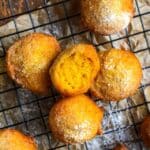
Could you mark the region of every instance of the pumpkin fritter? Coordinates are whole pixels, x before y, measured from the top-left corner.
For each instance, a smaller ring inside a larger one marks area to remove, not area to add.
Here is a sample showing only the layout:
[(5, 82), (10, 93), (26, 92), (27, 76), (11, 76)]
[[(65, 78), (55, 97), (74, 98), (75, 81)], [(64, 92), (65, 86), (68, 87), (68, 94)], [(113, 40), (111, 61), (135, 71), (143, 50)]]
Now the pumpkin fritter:
[(112, 150), (128, 150), (128, 148), (123, 144), (117, 144), (115, 148)]
[(97, 53), (95, 49), (92, 45), (86, 44), (77, 44), (61, 52), (59, 56), (57, 57), (52, 66), (50, 69), (50, 74), (52, 82), (55, 88), (63, 95), (71, 96), (81, 94), (87, 92), (91, 85), (99, 69), (99, 61)]
[(60, 51), (60, 48), (58, 43), (54, 37), (41, 33), (33, 33), (23, 37), (16, 42), (8, 49), (6, 58), (7, 70), (11, 78), (23, 87), (28, 89), (36, 93), (37, 93), (45, 95), (48, 93), (50, 85), (49, 70), (49, 68), (53, 60)]
[(115, 33), (120, 31), (127, 27), (131, 20), (134, 14), (134, 9), (133, 0), (81, 0), (81, 11), (82, 21), (85, 26), (89, 29), (95, 32), (103, 35), (107, 35)]
[(37, 150), (37, 146), (34, 141), (33, 138), (30, 137), (25, 135), (19, 131), (18, 131), (14, 129), (1, 129), (0, 132), (0, 150)]
[(72, 97), (64, 98), (60, 100), (56, 103), (54, 105), (51, 109), (49, 115), (49, 122), (50, 128), (54, 137), (66, 143), (81, 143), (91, 139), (97, 135), (98, 134), (102, 134), (101, 122), (102, 122), (104, 112), (102, 108), (100, 108), (88, 97), (84, 95), (79, 95)]
[(99, 52), (100, 68), (100, 70), (91, 87), (91, 90), (92, 94), (101, 99), (111, 101), (115, 101), (123, 99), (133, 95), (136, 91), (140, 83), (142, 75), (142, 71), (141, 66), (139, 61), (136, 57), (132, 52), (123, 50), (112, 49), (107, 51), (101, 52)]
[(145, 145), (150, 148), (150, 115), (149, 115), (146, 117), (145, 118), (142, 124), (141, 125), (140, 131), (141, 137)]

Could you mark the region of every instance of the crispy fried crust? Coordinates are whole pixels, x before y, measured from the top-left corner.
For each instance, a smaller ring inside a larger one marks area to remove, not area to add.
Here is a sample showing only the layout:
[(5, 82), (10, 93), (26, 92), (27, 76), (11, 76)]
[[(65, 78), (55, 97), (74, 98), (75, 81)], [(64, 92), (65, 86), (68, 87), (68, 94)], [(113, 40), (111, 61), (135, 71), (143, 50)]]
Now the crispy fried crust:
[(148, 115), (144, 120), (142, 124), (141, 125), (140, 131), (141, 137), (145, 145), (150, 148), (150, 115)]
[(86, 141), (89, 140), (94, 137), (97, 133), (102, 134), (101, 124), (103, 117), (103, 109), (98, 107), (90, 98), (84, 95), (80, 95), (72, 97), (66, 98), (60, 100), (55, 104), (54, 105), (50, 111), (49, 116), (49, 122), (50, 128), (55, 138), (56, 138), (66, 143), (81, 143)]
[(56, 89), (62, 94), (67, 96), (71, 96), (81, 94), (87, 92), (90, 87), (92, 82), (96, 75), (99, 69), (99, 61), (98, 56), (95, 49), (92, 45), (86, 44), (77, 44), (65, 50), (57, 57), (52, 66), (50, 69), (50, 74), (52, 82)]
[(2, 129), (4, 130), (0, 130), (0, 150), (37, 150), (37, 146), (34, 141), (33, 138), (32, 138), (28, 136), (26, 136), (20, 132), (16, 130), (12, 129)]
[(97, 33), (99, 33), (103, 35), (107, 35), (112, 34), (118, 32), (128, 26), (134, 14), (134, 11), (133, 0), (81, 0), (81, 12), (82, 20), (83, 24), (91, 30)]
[(129, 51), (112, 49), (111, 50), (103, 52), (99, 52), (100, 66), (100, 70), (94, 82), (91, 87), (91, 91), (95, 96), (100, 98), (101, 99), (110, 101), (111, 100), (115, 101), (120, 100), (124, 98), (126, 98), (134, 94), (136, 91), (140, 83), (142, 75), (142, 71), (141, 66), (138, 60), (134, 54)]
[(128, 150), (128, 148), (123, 144), (117, 144), (117, 146), (112, 150)]
[(60, 48), (58, 43), (54, 37), (45, 34), (39, 33), (32, 33), (20, 39), (16, 42), (9, 48), (7, 52), (6, 59), (7, 71), (10, 77), (23, 87), (28, 89), (36, 93), (42, 94), (45, 95), (47, 94), (50, 86), (49, 72), (49, 68), (53, 60), (60, 51)]

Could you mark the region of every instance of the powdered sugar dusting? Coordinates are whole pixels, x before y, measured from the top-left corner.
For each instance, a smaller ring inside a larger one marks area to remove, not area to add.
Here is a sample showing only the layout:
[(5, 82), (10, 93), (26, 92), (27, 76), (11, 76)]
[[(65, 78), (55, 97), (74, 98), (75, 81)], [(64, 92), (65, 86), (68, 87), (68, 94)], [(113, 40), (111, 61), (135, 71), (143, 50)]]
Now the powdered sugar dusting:
[[(88, 138), (91, 133), (92, 128), (91, 123), (90, 121), (86, 120), (83, 122), (77, 124), (71, 125), (72, 120), (67, 116), (63, 116), (65, 115), (61, 116), (60, 114), (55, 117), (56, 121), (57, 125), (56, 123), (57, 128), (61, 129), (60, 130), (59, 133), (63, 135), (65, 139), (72, 142), (73, 141), (84, 141), (84, 138), (85, 140), (87, 136)], [(68, 120), (70, 120), (69, 123), (69, 127), (66, 126), (68, 126), (67, 123), (68, 125)]]
[(122, 23), (124, 26), (125, 27), (129, 24), (131, 16), (131, 14), (126, 12), (127, 13), (122, 13), (118, 15), (118, 14), (111, 13), (105, 17), (103, 18), (103, 22), (108, 23), (112, 22), (116, 22), (117, 21), (121, 23), (122, 22), (124, 23)]
[(132, 16), (130, 15), (132, 14), (125, 12), (127, 13), (122, 13), (120, 16), (120, 20), (121, 18), (123, 22), (124, 20), (124, 25), (121, 27), (123, 28), (127, 27), (130, 22)]
[[(130, 10), (127, 9), (128, 6), (127, 5), (125, 9), (122, 9), (124, 4), (123, 3), (125, 2), (115, 0), (113, 1), (106, 0), (98, 1), (100, 0), (95, 0), (95, 3), (94, 3), (90, 0), (86, 0), (82, 2), (82, 12), (83, 20), (86, 22), (85, 25), (96, 32), (98, 32), (104, 34), (111, 34), (115, 32), (117, 32), (125, 28), (129, 23), (132, 17), (133, 13), (133, 9), (132, 6)], [(130, 0), (128, 5), (132, 5)]]
[(76, 141), (81, 141), (85, 139), (87, 138), (85, 137), (88, 137), (90, 133), (91, 127), (90, 123), (86, 120), (82, 123), (74, 126), (73, 129), (68, 129), (67, 132), (68, 130), (68, 134), (65, 134), (65, 138), (69, 140), (73, 140), (72, 139)]

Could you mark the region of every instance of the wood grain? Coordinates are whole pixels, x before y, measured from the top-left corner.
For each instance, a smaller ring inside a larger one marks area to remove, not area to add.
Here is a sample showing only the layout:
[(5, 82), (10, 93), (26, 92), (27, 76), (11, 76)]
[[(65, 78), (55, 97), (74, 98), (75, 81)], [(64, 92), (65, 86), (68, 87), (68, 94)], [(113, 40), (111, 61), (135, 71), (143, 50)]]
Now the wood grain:
[[(0, 26), (3, 25), (13, 19), (14, 18), (10, 16), (15, 15), (27, 12), (27, 11), (35, 9), (40, 6), (43, 6), (44, 5), (44, 1), (42, 0), (0, 0)], [(11, 18), (8, 18), (9, 17)]]

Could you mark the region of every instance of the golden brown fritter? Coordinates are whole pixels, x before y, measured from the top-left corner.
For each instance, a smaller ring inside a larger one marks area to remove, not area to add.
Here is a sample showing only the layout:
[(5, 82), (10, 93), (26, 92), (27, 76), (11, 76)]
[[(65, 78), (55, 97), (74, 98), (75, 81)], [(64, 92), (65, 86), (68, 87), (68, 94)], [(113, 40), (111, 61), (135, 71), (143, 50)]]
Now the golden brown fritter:
[(60, 51), (60, 48), (58, 43), (55, 38), (49, 35), (44, 34), (40, 33), (32, 33), (20, 39), (16, 42), (9, 48), (7, 52), (6, 61), (8, 73), (12, 79), (16, 81), (17, 83), (30, 90), (36, 93), (43, 94), (43, 95), (47, 94), (50, 86), (49, 72), (49, 68), (53, 60)]
[(128, 150), (128, 148), (123, 144), (117, 144), (117, 146), (112, 150)]
[(145, 145), (150, 148), (150, 115), (148, 115), (144, 120), (142, 124), (141, 125), (140, 131), (141, 137)]
[(0, 150), (37, 150), (37, 146), (32, 138), (28, 136), (26, 136), (20, 132), (16, 130), (12, 129), (4, 129), (2, 130), (1, 128), (0, 133)]
[(81, 13), (83, 24), (91, 30), (98, 33), (105, 35), (114, 34), (112, 33), (118, 32), (128, 26), (134, 13), (134, 9), (133, 0), (81, 0)]
[(55, 87), (60, 93), (64, 95), (71, 96), (81, 94), (87, 92), (91, 85), (99, 69), (99, 61), (97, 53), (95, 49), (92, 45), (86, 44), (77, 44), (65, 50), (57, 57), (52, 66), (50, 69), (50, 74), (52, 82)]
[(112, 100), (114, 101), (129, 97), (135, 93), (140, 83), (142, 75), (142, 71), (141, 66), (138, 60), (135, 55), (131, 52), (129, 51), (112, 49), (104, 52), (99, 52), (100, 66), (100, 70), (94, 82), (91, 87), (91, 92), (96, 96), (104, 100), (108, 100), (108, 101)]
[(91, 139), (98, 134), (102, 134), (101, 124), (103, 117), (103, 109), (98, 107), (90, 98), (84, 95), (80, 95), (76, 96), (67, 98), (64, 98), (60, 100), (55, 104), (54, 105), (50, 111), (49, 118), (49, 122), (50, 128), (55, 138), (56, 138), (66, 143), (81, 143)]

